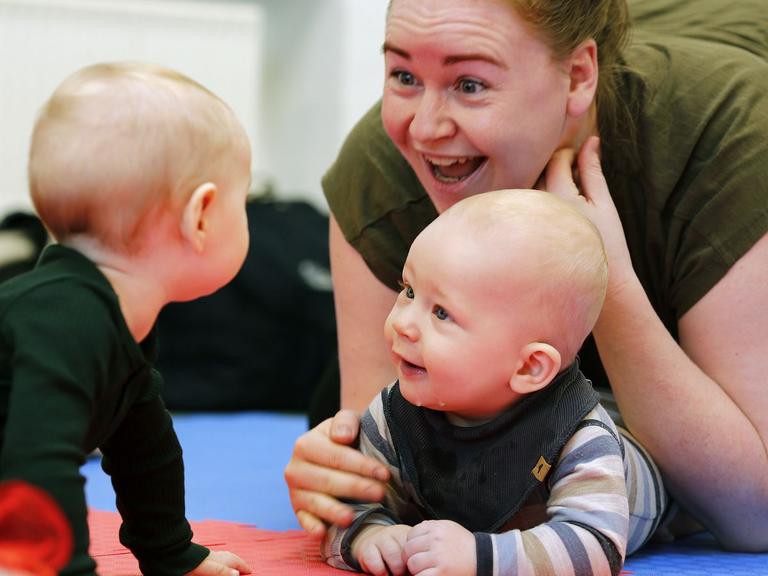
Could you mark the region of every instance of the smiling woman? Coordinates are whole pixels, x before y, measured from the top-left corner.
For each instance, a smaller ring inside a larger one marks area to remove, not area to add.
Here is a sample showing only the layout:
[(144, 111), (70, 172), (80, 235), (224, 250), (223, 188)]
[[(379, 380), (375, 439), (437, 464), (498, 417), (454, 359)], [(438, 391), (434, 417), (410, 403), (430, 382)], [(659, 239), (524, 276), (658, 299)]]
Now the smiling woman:
[[(386, 78), (382, 99), (356, 126), (322, 183), (332, 213), (330, 243), (338, 327), (342, 407), (361, 411), (378, 391), (395, 379), (381, 327), (396, 298), (405, 257), (415, 237), (437, 216), (462, 198), (501, 188), (541, 187), (570, 201), (592, 220), (604, 237), (610, 272), (606, 302), (591, 337), (580, 352), (583, 369), (615, 413), (658, 462), (672, 496), (728, 548), (768, 550), (768, 397), (763, 391), (768, 362), (768, 208), (768, 146), (763, 135), (768, 128), (768, 14), (762, 0), (739, 0), (725, 9), (717, 0), (644, 0), (632, 5), (632, 41), (627, 45), (625, 0), (566, 2), (551, 0), (392, 0), (384, 44)], [(323, 532), (319, 518), (342, 525), (351, 521), (351, 512), (334, 498), (370, 499), (382, 496), (385, 471), (346, 446), (357, 435), (357, 415), (344, 412), (300, 438), (286, 472), (295, 510), (304, 527)]]
[[(590, 76), (590, 85), (571, 94), (569, 67), (593, 67), (594, 43), (587, 43), (569, 62), (562, 63), (552, 58), (549, 50), (526, 23), (513, 15), (504, 3), (488, 3), (487, 9), (479, 10), (471, 3), (431, 2), (393, 2), (390, 11), (384, 48), (386, 75), (381, 114), (384, 130), (415, 172), (439, 212), (460, 199), (479, 192), (507, 187), (523, 188), (533, 186), (555, 148), (567, 141), (589, 107), (595, 75)], [(510, 126), (514, 126), (515, 138), (510, 138)], [(577, 102), (576, 94), (584, 96)]]

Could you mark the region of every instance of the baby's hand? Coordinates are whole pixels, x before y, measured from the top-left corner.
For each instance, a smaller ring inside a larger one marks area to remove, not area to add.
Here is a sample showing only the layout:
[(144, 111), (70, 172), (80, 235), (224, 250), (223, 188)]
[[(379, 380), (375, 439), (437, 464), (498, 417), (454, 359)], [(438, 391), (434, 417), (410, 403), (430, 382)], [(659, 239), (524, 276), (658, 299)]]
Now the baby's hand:
[(443, 520), (433, 520), (420, 523), (409, 530), (404, 548), (404, 552), (408, 568), (413, 576), (426, 572), (435, 576), (474, 576), (476, 572), (476, 547), (474, 534), (453, 521)]
[(390, 574), (396, 576), (406, 574), (406, 567), (403, 555), (403, 549), (407, 533), (411, 528), (406, 525), (397, 524), (388, 526), (372, 525), (365, 528), (355, 537), (352, 546), (352, 553), (364, 571), (377, 576), (386, 576)]
[(241, 574), (251, 574), (250, 567), (240, 558), (236, 555), (226, 551), (211, 551), (209, 554), (197, 568), (189, 572), (187, 576), (238, 576)]

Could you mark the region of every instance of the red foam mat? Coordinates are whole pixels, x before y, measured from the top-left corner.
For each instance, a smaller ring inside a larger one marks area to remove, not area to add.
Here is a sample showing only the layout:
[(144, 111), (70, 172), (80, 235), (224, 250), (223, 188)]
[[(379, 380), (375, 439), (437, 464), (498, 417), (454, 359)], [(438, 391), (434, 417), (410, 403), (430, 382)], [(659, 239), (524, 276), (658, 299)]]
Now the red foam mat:
[[(297, 576), (350, 575), (347, 571), (332, 568), (325, 564), (320, 555), (318, 542), (302, 531), (271, 531), (258, 529), (250, 525), (214, 520), (191, 522), (194, 534), (194, 541), (213, 550), (227, 550), (238, 555), (250, 565), (253, 575), (266, 576)], [(97, 572), (102, 576), (135, 576), (140, 574), (137, 562), (131, 553), (119, 543), (118, 532), (121, 521), (118, 513), (114, 512), (90, 510), (88, 519), (91, 539), (90, 551), (97, 563)], [(628, 576), (633, 572), (622, 571), (621, 576)]]
[[(268, 576), (349, 575), (346, 571), (334, 569), (326, 565), (320, 556), (318, 542), (301, 531), (273, 531), (261, 530), (249, 525), (213, 520), (191, 522), (195, 542), (214, 550), (227, 550), (238, 555), (250, 565), (253, 574)], [(98, 564), (97, 571), (102, 576), (118, 576), (139, 575), (138, 563), (130, 552), (119, 543), (118, 532), (121, 520), (117, 512), (89, 510), (89, 520), (91, 543), (90, 552)]]

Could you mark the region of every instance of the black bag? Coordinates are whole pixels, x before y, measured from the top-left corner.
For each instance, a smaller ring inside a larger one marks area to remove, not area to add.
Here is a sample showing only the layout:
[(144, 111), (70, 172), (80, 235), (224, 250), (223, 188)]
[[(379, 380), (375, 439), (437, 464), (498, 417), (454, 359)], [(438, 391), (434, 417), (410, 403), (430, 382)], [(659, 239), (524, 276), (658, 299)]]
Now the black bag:
[(336, 355), (336, 331), (328, 252), (328, 217), (304, 201), (279, 201), (261, 198), (249, 201), (247, 207), (250, 235), (250, 246), (245, 264), (234, 280), (214, 294), (191, 302), (167, 305), (158, 318), (159, 348), (158, 368), (165, 379), (164, 400), (171, 410), (306, 410), (317, 382), (329, 364), (333, 365)]
[(48, 233), (40, 220), (34, 214), (22, 212), (12, 212), (5, 216), (0, 223), (0, 282), (32, 269), (35, 265), (43, 249), (48, 241)]

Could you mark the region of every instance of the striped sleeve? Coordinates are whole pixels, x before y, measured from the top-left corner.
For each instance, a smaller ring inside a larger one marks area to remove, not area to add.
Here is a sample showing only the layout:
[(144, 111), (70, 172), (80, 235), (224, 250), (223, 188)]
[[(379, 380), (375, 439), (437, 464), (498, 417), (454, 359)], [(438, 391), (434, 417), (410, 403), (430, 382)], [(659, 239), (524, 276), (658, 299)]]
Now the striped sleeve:
[(362, 570), (356, 558), (352, 555), (351, 548), (355, 536), (366, 526), (375, 525), (393, 525), (397, 523), (391, 513), (378, 504), (364, 505), (366, 504), (354, 505), (356, 515), (352, 524), (346, 528), (333, 525), (329, 527), (321, 546), (321, 555), (331, 567), (352, 571), (361, 572)]
[(398, 523), (398, 519), (393, 510), (397, 507), (395, 503), (401, 499), (397, 494), (394, 487), (400, 485), (400, 471), (398, 467), (396, 453), (390, 437), (384, 416), (382, 399), (387, 390), (375, 398), (361, 419), (360, 446), (361, 452), (377, 459), (384, 463), (390, 471), (392, 479), (388, 485), (384, 504), (351, 502), (355, 512), (355, 518), (349, 527), (330, 526), (322, 543), (321, 552), (323, 557), (330, 566), (351, 571), (361, 571), (360, 565), (351, 553), (351, 545), (356, 535), (365, 527), (373, 524), (384, 525), (393, 525)]
[(478, 567), (486, 567), (479, 576), (573, 574), (578, 576), (618, 574), (623, 564), (627, 545), (629, 514), (621, 443), (613, 425), (603, 411), (596, 409), (586, 416), (581, 426), (564, 447), (559, 460), (549, 478), (550, 495), (546, 507), (548, 521), (527, 530), (513, 530), (500, 534), (477, 534)]

